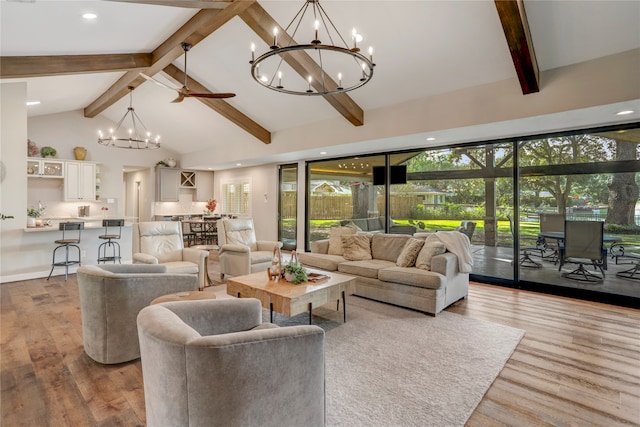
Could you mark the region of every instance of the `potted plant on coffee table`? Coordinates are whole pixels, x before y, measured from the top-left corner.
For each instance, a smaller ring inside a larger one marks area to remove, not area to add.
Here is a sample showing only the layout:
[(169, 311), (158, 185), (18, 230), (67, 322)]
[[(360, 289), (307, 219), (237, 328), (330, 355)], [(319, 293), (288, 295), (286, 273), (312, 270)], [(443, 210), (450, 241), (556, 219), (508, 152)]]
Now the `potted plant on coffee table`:
[(291, 260), (284, 266), (283, 271), (284, 279), (293, 284), (297, 284), (308, 281), (308, 277), (306, 271), (300, 264), (297, 260), (297, 257), (294, 250)]

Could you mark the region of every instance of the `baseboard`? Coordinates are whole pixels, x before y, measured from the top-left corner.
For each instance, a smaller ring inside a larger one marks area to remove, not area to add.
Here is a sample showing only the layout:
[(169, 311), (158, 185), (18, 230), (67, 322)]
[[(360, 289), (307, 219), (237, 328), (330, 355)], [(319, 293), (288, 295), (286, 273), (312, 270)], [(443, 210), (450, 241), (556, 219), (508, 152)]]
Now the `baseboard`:
[[(50, 269), (46, 269), (48, 270), (35, 271), (19, 274), (0, 276), (0, 283), (8, 283), (27, 280), (46, 278), (49, 276)], [(60, 276), (64, 275), (64, 269), (61, 267), (57, 267), (53, 269), (52, 277)], [(68, 274), (75, 274), (77, 270), (78, 266), (70, 266), (69, 269)], [(131, 264), (133, 260), (123, 260), (121, 264)]]

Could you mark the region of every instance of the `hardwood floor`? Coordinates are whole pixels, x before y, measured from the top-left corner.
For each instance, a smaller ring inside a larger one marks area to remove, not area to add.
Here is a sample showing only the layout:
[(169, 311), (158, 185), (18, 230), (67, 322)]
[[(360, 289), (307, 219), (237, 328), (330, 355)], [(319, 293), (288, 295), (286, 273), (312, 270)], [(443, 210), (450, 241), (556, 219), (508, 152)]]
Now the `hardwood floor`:
[[(447, 310), (463, 315), (526, 330), (525, 337), (468, 422), (467, 426), (544, 426), (599, 426), (640, 425), (640, 312), (636, 310), (478, 284), (472, 284), (468, 299), (459, 302)], [(61, 276), (48, 281), (41, 279), (0, 285), (1, 415), (1, 426), (74, 426), (145, 425), (145, 414), (140, 361), (114, 365), (101, 365), (92, 361), (83, 351), (79, 301), (75, 274), (66, 283)], [(206, 289), (206, 292), (222, 292), (222, 285)]]

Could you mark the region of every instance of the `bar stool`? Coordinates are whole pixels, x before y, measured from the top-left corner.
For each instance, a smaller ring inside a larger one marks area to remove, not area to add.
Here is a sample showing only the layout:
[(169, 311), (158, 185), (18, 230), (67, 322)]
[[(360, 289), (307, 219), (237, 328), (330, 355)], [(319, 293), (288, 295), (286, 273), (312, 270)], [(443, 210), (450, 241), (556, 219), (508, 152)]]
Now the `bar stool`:
[[(52, 266), (47, 281), (50, 278), (54, 268), (58, 266), (65, 266), (65, 282), (68, 278), (68, 270), (70, 265), (76, 264), (81, 265), (81, 251), (78, 245), (81, 240), (81, 232), (84, 228), (84, 222), (61, 222), (58, 229), (62, 231), (62, 238), (53, 242), (59, 245), (53, 250)], [(56, 262), (56, 251), (61, 248), (65, 248), (65, 256), (64, 261)], [(69, 260), (69, 247), (75, 247), (78, 252), (78, 256), (77, 260)], [(71, 238), (65, 235), (65, 231), (77, 231), (77, 237)]]
[[(120, 247), (119, 243), (112, 240), (119, 240), (121, 237), (121, 229), (124, 224), (124, 219), (104, 219), (101, 224), (105, 227), (105, 231), (103, 235), (99, 235), (98, 238), (106, 241), (99, 245), (98, 250), (98, 256), (97, 263), (111, 261), (115, 264), (116, 260), (121, 264)], [(109, 227), (118, 227), (118, 231), (117, 234), (113, 233), (109, 234)], [(107, 256), (107, 249), (111, 248), (112, 256)]]

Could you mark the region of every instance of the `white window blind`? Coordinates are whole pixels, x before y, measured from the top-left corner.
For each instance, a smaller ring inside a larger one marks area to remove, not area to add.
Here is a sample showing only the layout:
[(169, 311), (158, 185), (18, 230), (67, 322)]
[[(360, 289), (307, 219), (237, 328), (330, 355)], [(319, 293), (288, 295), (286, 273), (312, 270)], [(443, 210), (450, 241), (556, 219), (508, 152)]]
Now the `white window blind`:
[(236, 181), (222, 182), (222, 208), (224, 213), (231, 214), (251, 215), (251, 183), (249, 179), (241, 179)]

